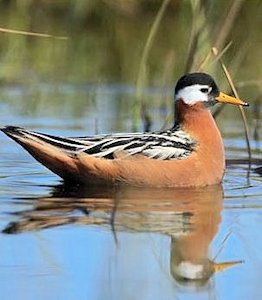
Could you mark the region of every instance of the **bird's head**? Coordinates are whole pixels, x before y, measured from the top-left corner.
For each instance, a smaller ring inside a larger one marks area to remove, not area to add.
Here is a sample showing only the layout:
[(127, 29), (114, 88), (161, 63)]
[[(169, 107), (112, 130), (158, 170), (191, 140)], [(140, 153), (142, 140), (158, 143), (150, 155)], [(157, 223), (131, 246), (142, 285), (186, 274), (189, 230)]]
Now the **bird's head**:
[(237, 105), (249, 106), (247, 103), (239, 99), (225, 94), (220, 92), (213, 78), (209, 75), (205, 73), (190, 73), (181, 77), (178, 81), (175, 88), (175, 100), (181, 100), (186, 104), (190, 106), (194, 105), (198, 103), (203, 103), (207, 107), (211, 106), (219, 102), (224, 103), (229, 103)]

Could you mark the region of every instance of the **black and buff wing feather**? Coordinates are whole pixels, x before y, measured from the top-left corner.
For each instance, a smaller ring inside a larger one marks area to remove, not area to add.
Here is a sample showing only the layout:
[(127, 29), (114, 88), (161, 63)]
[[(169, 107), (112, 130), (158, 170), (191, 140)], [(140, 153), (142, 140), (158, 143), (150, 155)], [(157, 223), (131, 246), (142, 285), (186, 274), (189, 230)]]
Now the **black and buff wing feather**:
[(182, 159), (190, 155), (194, 150), (197, 142), (193, 139), (179, 127), (161, 132), (139, 133), (122, 134), (102, 135), (97, 135), (93, 137), (60, 137), (27, 130), (17, 127), (9, 126), (1, 129), (9, 136), (19, 142), (19, 137), (27, 138), (46, 143), (57, 147), (69, 155), (77, 155), (81, 153), (85, 153), (97, 157), (109, 159), (114, 159), (117, 155), (117, 153), (124, 152), (126, 156), (141, 155), (154, 159), (165, 160)]

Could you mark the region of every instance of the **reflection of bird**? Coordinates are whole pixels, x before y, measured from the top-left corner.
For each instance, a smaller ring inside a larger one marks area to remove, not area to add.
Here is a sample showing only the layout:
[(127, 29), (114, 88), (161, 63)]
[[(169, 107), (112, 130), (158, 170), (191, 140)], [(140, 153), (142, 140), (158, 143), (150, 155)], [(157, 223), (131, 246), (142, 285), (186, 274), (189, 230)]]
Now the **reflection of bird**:
[(226, 95), (220, 92), (212, 77), (203, 73), (191, 73), (180, 78), (175, 89), (175, 103), (176, 119), (174, 127), (165, 131), (142, 133), (103, 135), (91, 137), (68, 138), (58, 137), (26, 130), (21, 128), (9, 126), (1, 129), (5, 133), (20, 144), (41, 163), (67, 181), (71, 181), (85, 183), (89, 182), (112, 183), (123, 183), (141, 186), (204, 186), (221, 182), (224, 171), (224, 149), (220, 133), (208, 108), (218, 102), (223, 102), (242, 105), (248, 105), (241, 100)]
[[(94, 225), (111, 229), (117, 243), (122, 244), (122, 237), (118, 232), (147, 233), (165, 236), (171, 239), (170, 246), (162, 248), (161, 242), (161, 251), (170, 252), (170, 272), (177, 283), (184, 285), (200, 286), (205, 285), (214, 273), (238, 264), (243, 261), (214, 262), (209, 255), (211, 243), (217, 234), (221, 220), (221, 212), (223, 208), (223, 190), (221, 185), (217, 185), (200, 188), (167, 188), (161, 189), (121, 186), (115, 188), (107, 187), (61, 185), (56, 187), (50, 195), (45, 197), (26, 199), (26, 209), (21, 211), (21, 202), (19, 202), (19, 210), (14, 214), (19, 218), (14, 222), (10, 222), (2, 232), (8, 234), (15, 234), (23, 232), (40, 230), (65, 225), (79, 225), (83, 226)], [(128, 262), (130, 259), (130, 253), (125, 250), (123, 256)], [(220, 251), (226, 244), (220, 245)], [(28, 205), (33, 208), (28, 210)], [(144, 261), (143, 256), (139, 259)], [(145, 251), (137, 251), (143, 253)]]
[[(171, 261), (170, 263), (171, 273), (178, 283), (183, 284), (196, 285), (201, 286), (205, 284), (215, 272), (220, 272), (225, 270), (230, 267), (240, 264), (244, 263), (244, 260), (239, 260), (223, 262), (216, 263), (208, 258), (207, 255), (200, 257), (194, 257), (193, 261), (185, 260), (183, 252), (179, 252), (177, 248), (180, 248), (175, 243), (181, 243), (181, 241), (175, 241), (173, 238), (171, 241)], [(192, 239), (188, 236), (188, 240)], [(198, 258), (195, 262), (194, 258)], [(184, 249), (178, 249), (183, 251)]]

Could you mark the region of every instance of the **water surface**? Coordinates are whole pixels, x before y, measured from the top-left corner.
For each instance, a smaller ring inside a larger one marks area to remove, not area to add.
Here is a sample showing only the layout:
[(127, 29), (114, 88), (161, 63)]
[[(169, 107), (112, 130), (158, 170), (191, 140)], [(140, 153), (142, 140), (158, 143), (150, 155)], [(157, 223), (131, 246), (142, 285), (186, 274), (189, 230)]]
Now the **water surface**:
[[(219, 115), (218, 122), (224, 136), (228, 163), (223, 185), (202, 189), (153, 189), (89, 187), (66, 186), (55, 176), (35, 161), (19, 146), (2, 134), (0, 136), (0, 213), (0, 228), (6, 233), (1, 233), (0, 248), (1, 266), (0, 271), (1, 299), (202, 299), (261, 299), (262, 291), (260, 282), (262, 265), (261, 253), (262, 247), (262, 203), (261, 174), (255, 170), (261, 165), (261, 140), (251, 140), (255, 160), (249, 171), (241, 121), (236, 108), (228, 107)], [(119, 89), (115, 86), (88, 86), (84, 88), (69, 88), (58, 94), (42, 91), (43, 99), (56, 97), (51, 110), (46, 108), (51, 102), (39, 102), (35, 109), (29, 97), (18, 88), (8, 88), (2, 98), (0, 114), (2, 124), (12, 124), (54, 134), (75, 136), (114, 131), (123, 132), (132, 130), (132, 116), (130, 112), (130, 102), (134, 94), (134, 88), (123, 86)], [(145, 92), (152, 102), (149, 112), (154, 118), (153, 129), (161, 127), (166, 116), (162, 106), (158, 105), (159, 90), (149, 89)], [(204, 271), (199, 281), (184, 280), (177, 272), (178, 265), (186, 261), (190, 261), (202, 266)], [(242, 261), (221, 272), (214, 272), (215, 263)], [(4, 101), (7, 94), (9, 98), (8, 103)], [(72, 98), (75, 99), (74, 105), (70, 105)], [(141, 122), (138, 128), (143, 129)]]

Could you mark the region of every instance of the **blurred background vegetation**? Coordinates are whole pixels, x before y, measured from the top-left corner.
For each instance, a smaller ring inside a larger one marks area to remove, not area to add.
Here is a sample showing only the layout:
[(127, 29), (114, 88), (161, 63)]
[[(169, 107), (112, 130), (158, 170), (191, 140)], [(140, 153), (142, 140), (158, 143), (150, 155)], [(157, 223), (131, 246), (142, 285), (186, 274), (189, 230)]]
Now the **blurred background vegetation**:
[[(223, 56), (223, 60), (229, 69), (241, 96), (249, 101), (258, 101), (261, 93), (262, 73), (261, 49), (262, 43), (262, 0), (89, 0), (0, 0), (0, 28), (52, 34), (54, 36), (65, 36), (69, 39), (44, 38), (0, 32), (0, 82), (2, 86), (1, 99), (8, 101), (8, 97), (4, 93), (3, 87), (18, 85), (34, 92), (34, 102), (40, 102), (42, 96), (37, 87), (43, 88), (43, 84), (53, 87), (59, 92), (69, 86), (96, 86), (106, 85), (129, 88), (132, 95), (138, 94), (146, 87), (163, 88), (173, 86), (177, 78), (187, 71), (196, 71), (201, 69), (213, 75), (223, 90), (227, 91), (228, 86), (218, 63), (214, 63), (214, 58), (211, 53), (211, 47), (215, 46), (221, 51), (229, 42), (233, 42)], [(170, 91), (167, 96), (162, 96), (162, 104), (170, 101)], [(56, 101), (47, 96), (44, 101)]]

